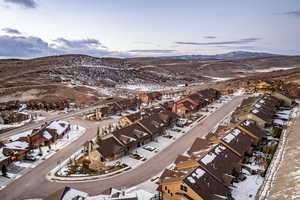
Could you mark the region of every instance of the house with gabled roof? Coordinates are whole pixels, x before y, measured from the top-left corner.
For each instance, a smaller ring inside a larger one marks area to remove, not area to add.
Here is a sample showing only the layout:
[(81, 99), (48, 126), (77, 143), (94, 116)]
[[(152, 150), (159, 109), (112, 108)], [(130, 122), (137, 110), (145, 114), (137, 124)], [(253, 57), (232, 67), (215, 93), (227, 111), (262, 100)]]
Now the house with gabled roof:
[(26, 156), (30, 149), (29, 145), (27, 142), (23, 141), (15, 141), (8, 143), (4, 144), (3, 150), (2, 152), (4, 156), (9, 157), (11, 161), (16, 161), (23, 160)]
[(186, 170), (166, 170), (160, 178), (160, 186), (159, 188), (164, 200), (179, 200), (183, 199), (194, 200), (222, 200), (226, 199), (228, 200), (232, 200), (232, 195), (231, 197), (230, 189), (225, 186), (225, 185), (221, 183), (214, 177), (200, 167), (191, 168)]
[(48, 124), (44, 124), (39, 128), (31, 130), (33, 131), (28, 136), (24, 137), (20, 137), (19, 140), (28, 142), (30, 144), (31, 148), (36, 148), (40, 146), (45, 146), (50, 145), (56, 141), (58, 139), (62, 138), (70, 129), (70, 125), (68, 122), (64, 121), (53, 121)]
[[(237, 155), (231, 150), (222, 144), (220, 143), (215, 144), (210, 142), (209, 140), (201, 140), (207, 142), (206, 145), (197, 147), (197, 149), (194, 147), (192, 148), (197, 151), (191, 153), (192, 156), (182, 155), (178, 156), (174, 163), (176, 164), (175, 169), (180, 170), (187, 169), (195, 167), (200, 167), (213, 176), (220, 182), (228, 186), (231, 184), (234, 177), (233, 175), (239, 174), (241, 167), (241, 158)], [(196, 141), (195, 141), (193, 146), (197, 144), (202, 144)]]
[(139, 99), (144, 103), (151, 103), (155, 101), (156, 100), (161, 100), (162, 97), (162, 93), (160, 92), (151, 92), (147, 93), (143, 93), (139, 95)]
[(143, 114), (142, 116), (141, 112), (135, 112), (137, 113), (133, 113), (129, 115), (122, 117), (119, 121), (120, 126), (123, 127), (130, 125), (137, 122), (138, 120), (142, 119)]
[(212, 88), (207, 88), (209, 89), (206, 89), (198, 91), (198, 94), (204, 99), (210, 103), (214, 102), (214, 101), (219, 99), (221, 95), (221, 92), (217, 90)]
[(267, 134), (267, 132), (263, 129), (256, 125), (256, 122), (252, 120), (247, 120), (240, 122), (237, 126), (237, 128), (241, 129), (244, 133), (248, 134), (250, 137), (256, 141), (256, 143), (260, 142), (262, 138), (266, 136)]
[(101, 117), (106, 117), (117, 114), (122, 112), (122, 108), (118, 103), (114, 102), (106, 104), (104, 107), (99, 108), (98, 111), (99, 115), (101, 115)]
[(140, 108), (141, 102), (141, 100), (136, 98), (132, 98), (130, 99), (122, 99), (118, 101), (114, 102), (123, 110), (136, 110), (139, 106)]
[(225, 185), (227, 186), (231, 185), (233, 178), (234, 180), (234, 175), (236, 175), (240, 173), (241, 167), (241, 158), (228, 148), (222, 144), (219, 144), (212, 146), (211, 150), (205, 155), (197, 159), (199, 163), (201, 168), (202, 168), (207, 172), (209, 173)]
[(99, 152), (101, 161), (109, 161), (117, 159), (123, 156), (127, 153), (127, 150), (124, 144), (112, 134), (108, 134), (110, 135), (107, 135), (98, 139), (97, 144), (98, 146), (97, 151)]
[(277, 90), (273, 92), (272, 91), (271, 96), (284, 102), (285, 105), (291, 107), (293, 105), (294, 99), (288, 94), (289, 93), (281, 90)]
[(273, 118), (272, 113), (269, 113), (265, 111), (261, 108), (257, 109), (257, 108), (252, 110), (248, 113), (246, 118), (243, 120), (248, 119), (255, 121), (261, 128), (263, 128), (272, 124)]
[(159, 113), (155, 114), (154, 114), (148, 117), (146, 117), (137, 122), (137, 124), (138, 124), (142, 127), (149, 133), (151, 134), (151, 138), (153, 139), (158, 136), (162, 134), (164, 131), (166, 126), (160, 118), (159, 120), (158, 114)]
[(149, 200), (154, 196), (153, 194), (141, 189), (131, 188), (125, 189), (121, 189), (121, 190), (113, 188), (109, 188), (95, 195), (90, 195), (90, 194), (80, 190), (66, 186), (66, 187), (60, 189), (46, 197), (45, 200)]
[(172, 111), (176, 113), (181, 116), (183, 116), (190, 113), (195, 112), (204, 107), (207, 105), (208, 105), (208, 101), (207, 101), (197, 93), (193, 93), (176, 102), (175, 103), (173, 106)]
[(218, 139), (215, 141), (214, 142), (223, 144), (225, 146), (241, 158), (243, 158), (245, 154), (250, 153), (252, 150), (252, 144), (255, 144), (255, 142), (248, 134), (244, 133), (241, 129), (237, 128), (234, 128), (218, 136), (217, 135)]
[(151, 134), (145, 129), (140, 125), (137, 123), (134, 124), (130, 125), (121, 129), (116, 130), (113, 132), (112, 133), (118, 140), (122, 142), (122, 143), (128, 152), (129, 151), (141, 146), (151, 141)]

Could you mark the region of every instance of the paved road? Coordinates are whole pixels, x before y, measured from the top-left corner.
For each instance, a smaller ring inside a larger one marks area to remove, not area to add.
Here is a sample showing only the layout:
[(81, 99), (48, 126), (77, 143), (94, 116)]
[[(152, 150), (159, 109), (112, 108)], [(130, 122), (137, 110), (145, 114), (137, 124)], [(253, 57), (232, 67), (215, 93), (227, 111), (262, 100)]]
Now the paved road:
[(197, 137), (201, 137), (207, 134), (219, 122), (237, 106), (242, 101), (243, 97), (236, 97), (230, 102), (205, 119), (201, 124), (195, 127), (184, 136), (180, 138), (168, 147), (155, 156), (150, 159), (146, 162), (134, 169), (125, 173), (114, 176), (103, 180), (80, 183), (57, 183), (48, 181), (45, 176), (51, 169), (55, 167), (56, 162), (61, 159), (67, 157), (77, 150), (86, 140), (95, 136), (96, 132), (96, 128), (94, 124), (90, 123), (87, 126), (86, 122), (80, 121), (81, 125), (84, 122), (87, 129), (87, 133), (69, 146), (62, 150), (27, 174), (14, 182), (0, 192), (0, 197), (5, 200), (31, 198), (43, 198), (67, 185), (87, 192), (91, 194), (96, 194), (110, 187), (118, 188), (123, 187), (131, 187), (147, 180), (162, 171), (164, 168), (172, 163), (178, 155), (186, 151), (192, 144)]
[(20, 127), (4, 133), (0, 134), (0, 140), (3, 139), (4, 139), (17, 134), (30, 130), (34, 129), (39, 127), (46, 122), (49, 122), (55, 120), (61, 120), (66, 119), (82, 114), (86, 112), (91, 111), (104, 105), (96, 105), (98, 106), (94, 106), (82, 109), (68, 113), (57, 116), (50, 117), (46, 119), (33, 124), (29, 124), (25, 126)]

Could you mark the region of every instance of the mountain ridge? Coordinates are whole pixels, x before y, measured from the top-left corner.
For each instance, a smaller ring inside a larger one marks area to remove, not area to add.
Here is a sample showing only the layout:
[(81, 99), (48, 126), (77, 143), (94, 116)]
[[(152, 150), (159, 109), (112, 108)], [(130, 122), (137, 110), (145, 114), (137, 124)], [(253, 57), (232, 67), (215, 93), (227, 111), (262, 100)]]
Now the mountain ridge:
[(286, 55), (275, 54), (262, 52), (261, 52), (239, 51), (234, 51), (230, 52), (221, 54), (207, 55), (198, 54), (196, 55), (188, 55), (170, 56), (164, 56), (160, 58), (180, 59), (198, 59), (215, 60), (219, 60), (238, 59), (252, 58), (265, 57), (284, 56)]

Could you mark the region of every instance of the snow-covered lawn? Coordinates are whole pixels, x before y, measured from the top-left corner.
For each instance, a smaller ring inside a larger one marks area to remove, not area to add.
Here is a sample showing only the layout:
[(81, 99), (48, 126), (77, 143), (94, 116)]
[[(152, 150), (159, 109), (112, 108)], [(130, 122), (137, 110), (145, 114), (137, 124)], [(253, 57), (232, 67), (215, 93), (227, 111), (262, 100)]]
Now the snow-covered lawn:
[[(135, 168), (144, 162), (145, 162), (154, 156), (174, 142), (175, 140), (184, 135), (184, 134), (169, 130), (167, 130), (165, 134), (173, 137), (169, 139), (163, 136), (160, 136), (155, 139), (155, 141), (152, 141), (143, 146), (136, 149), (131, 152), (131, 153), (136, 154), (144, 158), (146, 158), (146, 160), (138, 160), (133, 158), (129, 155), (123, 157), (119, 159), (108, 162), (104, 162), (106, 166), (113, 166), (117, 164), (118, 163), (124, 164), (131, 168)], [(67, 164), (68, 163), (64, 161), (60, 168), (53, 169), (51, 172), (54, 174), (58, 171), (61, 174), (59, 175), (63, 174), (66, 169)], [(86, 179), (86, 174), (84, 175), (78, 175), (78, 178), (75, 177), (71, 178), (72, 179)], [(99, 178), (111, 175), (109, 174), (105, 174), (107, 175), (99, 176)], [(187, 127), (186, 130), (188, 130), (188, 128), (193, 128), (191, 127)], [(69, 177), (65, 179), (70, 179)], [(50, 178), (53, 178), (53, 174), (52, 177)]]
[[(233, 98), (230, 96), (222, 96), (219, 100), (209, 105), (207, 113), (202, 110), (193, 114), (193, 116), (202, 115), (202, 117), (196, 119), (188, 126), (183, 127), (179, 127), (175, 126), (174, 128), (166, 130), (165, 136), (162, 136), (155, 138), (155, 141), (152, 141), (145, 145), (136, 149), (131, 152), (133, 154), (137, 154), (147, 160), (139, 159), (141, 160), (135, 159), (128, 155), (116, 160), (108, 162), (104, 162), (106, 166), (113, 166), (117, 163), (121, 163), (127, 165), (128, 167), (135, 168), (144, 162), (145, 162), (154, 156), (167, 147), (194, 127), (201, 123), (201, 122), (206, 116), (211, 114), (230, 101)], [(54, 175), (58, 170), (60, 174), (66, 168), (67, 162), (63, 162), (65, 163), (59, 168), (51, 170)], [(112, 118), (116, 118), (120, 116), (112, 116)], [(83, 177), (79, 177), (85, 179), (86, 175)], [(166, 136), (170, 136), (169, 138)], [(109, 174), (105, 175), (108, 176)]]
[(28, 119), (17, 123), (7, 124), (0, 124), (0, 130), (12, 128), (15, 128), (20, 127), (32, 121), (32, 119), (30, 118)]
[[(71, 143), (76, 140), (86, 132), (85, 128), (77, 125), (72, 125), (70, 131), (62, 138), (58, 140), (53, 144), (51, 145), (51, 149), (48, 148), (50, 147), (41, 147), (41, 152), (39, 149), (35, 149), (29, 154), (36, 158), (36, 161), (18, 161), (14, 163), (10, 166), (8, 168), (8, 174), (9, 178), (4, 177), (0, 176), (0, 189), (2, 189), (12, 182), (16, 179), (20, 177), (32, 169), (51, 157), (52, 156), (58, 151)], [(20, 137), (25, 136), (31, 133), (31, 131), (29, 131), (10, 137), (10, 139), (16, 140)], [(11, 166), (12, 170), (9, 170)]]
[(243, 169), (242, 171), (246, 177), (246, 179), (245, 180), (238, 183), (233, 183), (232, 195), (235, 200), (255, 200), (256, 194), (258, 191), (263, 181), (263, 177), (262, 177), (259, 175), (250, 175), (248, 171)]
[[(259, 200), (263, 200), (268, 198), (271, 189), (273, 184), (277, 184), (273, 182), (276, 180), (276, 176), (281, 164), (284, 159), (284, 156), (286, 152), (286, 148), (287, 143), (288, 133), (292, 128), (295, 124), (295, 121), (291, 120), (287, 122), (287, 125), (288, 129), (284, 129), (281, 135), (281, 138), (279, 144), (267, 171), (264, 182), (259, 192)], [(290, 114), (291, 118), (294, 119), (299, 117), (299, 106), (298, 106), (294, 108)]]
[[(287, 70), (296, 68), (298, 67), (275, 67), (271, 68), (258, 70), (254, 70), (253, 72), (262, 72), (260, 73), (266, 72), (270, 72), (282, 70)], [(247, 71), (248, 73), (251, 71)]]
[(158, 91), (171, 90), (175, 90), (183, 87), (179, 86), (172, 87), (168, 86), (164, 86), (157, 84), (128, 84), (126, 85), (117, 85), (116, 88), (127, 89), (127, 90), (140, 91), (145, 92)]
[(233, 77), (220, 77), (206, 76), (202, 76), (213, 80), (213, 82), (221, 82), (233, 79)]

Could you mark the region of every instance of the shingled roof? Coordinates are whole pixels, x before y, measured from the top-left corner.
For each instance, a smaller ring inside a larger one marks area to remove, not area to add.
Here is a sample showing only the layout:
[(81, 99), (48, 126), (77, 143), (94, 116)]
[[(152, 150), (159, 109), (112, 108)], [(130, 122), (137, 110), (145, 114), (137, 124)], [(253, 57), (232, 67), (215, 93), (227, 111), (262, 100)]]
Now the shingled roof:
[(220, 196), (227, 197), (227, 199), (232, 199), (230, 190), (221, 183), (216, 179), (200, 167), (198, 167), (193, 170), (185, 177), (183, 181), (196, 193), (205, 200), (209, 200), (214, 199), (214, 195), (218, 195)]
[(149, 134), (143, 127), (138, 124), (132, 124), (128, 126), (121, 129), (115, 130), (112, 134), (116, 137), (124, 144), (128, 144), (133, 142), (139, 142), (137, 141), (144, 137), (150, 136), (150, 132)]
[(208, 151), (210, 146), (212, 145), (209, 140), (200, 138), (196, 138), (196, 139), (189, 150), (186, 152), (191, 156), (195, 156)]
[(240, 160), (240, 157), (234, 153), (229, 149), (222, 144), (217, 144), (219, 145), (214, 146), (207, 154), (198, 160), (198, 161), (205, 171), (207, 171), (212, 175), (216, 177), (219, 181), (223, 182), (223, 178), (225, 174), (231, 175), (234, 168), (235, 169), (236, 169)]
[(99, 146), (98, 150), (104, 158), (112, 157), (117, 153), (124, 150), (124, 148), (123, 144), (120, 143), (115, 137), (111, 136), (110, 137), (100, 140), (97, 142)]
[(268, 123), (272, 123), (272, 121), (273, 117), (269, 114), (271, 113), (268, 113), (262, 109), (256, 109), (258, 108), (251, 110), (250, 113), (254, 115)]
[(267, 132), (264, 130), (258, 127), (254, 121), (250, 120), (246, 120), (242, 122), (238, 125), (240, 126), (246, 130), (250, 132), (259, 138), (261, 138), (267, 135)]
[(209, 89), (205, 89), (198, 92), (198, 93), (202, 98), (210, 100), (214, 100), (216, 98), (220, 96), (220, 92), (218, 90), (211, 88), (207, 88)]
[(140, 120), (142, 117), (141, 112), (136, 112), (138, 113), (129, 114), (131, 115), (126, 116), (130, 121), (134, 123), (135, 122), (138, 120)]
[(252, 142), (253, 144), (253, 139), (245, 133), (240, 129), (239, 128), (235, 128), (227, 132), (226, 133), (221, 139), (223, 142), (235, 150), (241, 155), (244, 155), (251, 147)]

